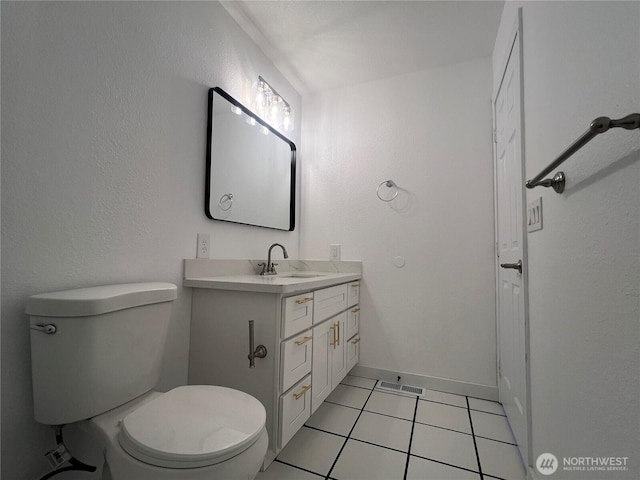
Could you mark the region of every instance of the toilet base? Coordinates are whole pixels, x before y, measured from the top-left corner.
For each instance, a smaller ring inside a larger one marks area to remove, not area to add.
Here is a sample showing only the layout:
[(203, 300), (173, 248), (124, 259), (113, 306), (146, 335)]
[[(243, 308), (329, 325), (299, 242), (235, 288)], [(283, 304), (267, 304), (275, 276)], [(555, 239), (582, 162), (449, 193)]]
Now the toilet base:
[[(161, 394), (157, 392), (149, 392), (141, 397), (106, 413), (92, 419), (65, 426), (64, 431), (65, 442), (72, 454), (82, 461), (99, 468), (94, 474), (80, 473), (82, 480), (242, 480), (253, 480), (261, 468), (268, 446), (268, 435), (264, 427), (259, 437), (251, 446), (236, 456), (216, 464), (198, 468), (171, 468), (159, 467), (142, 462), (128, 454), (120, 445), (118, 435), (120, 430), (119, 421), (131, 411)], [(74, 472), (68, 472), (69, 480), (75, 480)]]

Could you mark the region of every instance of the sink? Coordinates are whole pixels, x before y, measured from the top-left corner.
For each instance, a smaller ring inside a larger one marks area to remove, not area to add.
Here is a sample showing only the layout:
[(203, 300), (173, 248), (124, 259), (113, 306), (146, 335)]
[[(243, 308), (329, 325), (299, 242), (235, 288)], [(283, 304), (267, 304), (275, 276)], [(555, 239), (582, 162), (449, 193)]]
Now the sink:
[(287, 278), (310, 278), (322, 276), (326, 275), (327, 274), (322, 274), (311, 272), (289, 272), (285, 273), (279, 274), (276, 276)]

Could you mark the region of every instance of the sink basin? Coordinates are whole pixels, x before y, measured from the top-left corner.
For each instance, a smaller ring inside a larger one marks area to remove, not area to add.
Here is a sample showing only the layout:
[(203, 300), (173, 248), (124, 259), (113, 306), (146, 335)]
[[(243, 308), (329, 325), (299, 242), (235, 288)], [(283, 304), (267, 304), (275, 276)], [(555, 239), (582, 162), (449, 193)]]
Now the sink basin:
[(324, 276), (324, 274), (315, 273), (311, 272), (288, 272), (286, 273), (278, 274), (279, 277), (290, 278), (311, 278), (315, 277)]

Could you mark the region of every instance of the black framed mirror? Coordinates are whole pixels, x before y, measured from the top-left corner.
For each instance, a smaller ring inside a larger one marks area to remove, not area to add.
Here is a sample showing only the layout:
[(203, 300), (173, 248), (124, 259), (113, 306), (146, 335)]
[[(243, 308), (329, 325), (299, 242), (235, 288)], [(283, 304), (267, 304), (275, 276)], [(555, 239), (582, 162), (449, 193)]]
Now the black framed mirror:
[(205, 198), (205, 214), (211, 219), (288, 231), (293, 231), (295, 226), (296, 162), (296, 145), (281, 134), (219, 87), (209, 89), (208, 102), (208, 121)]

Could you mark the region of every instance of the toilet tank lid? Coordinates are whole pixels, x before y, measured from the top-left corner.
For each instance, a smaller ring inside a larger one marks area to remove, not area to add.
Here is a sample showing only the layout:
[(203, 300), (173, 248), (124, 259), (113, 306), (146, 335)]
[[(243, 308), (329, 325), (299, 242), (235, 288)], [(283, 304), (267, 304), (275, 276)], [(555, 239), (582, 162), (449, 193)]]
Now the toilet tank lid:
[(128, 308), (157, 303), (172, 301), (177, 298), (177, 286), (170, 283), (153, 282), (155, 283), (136, 283), (99, 286), (40, 294), (29, 297), (25, 311), (29, 316), (66, 317), (94, 316)]

